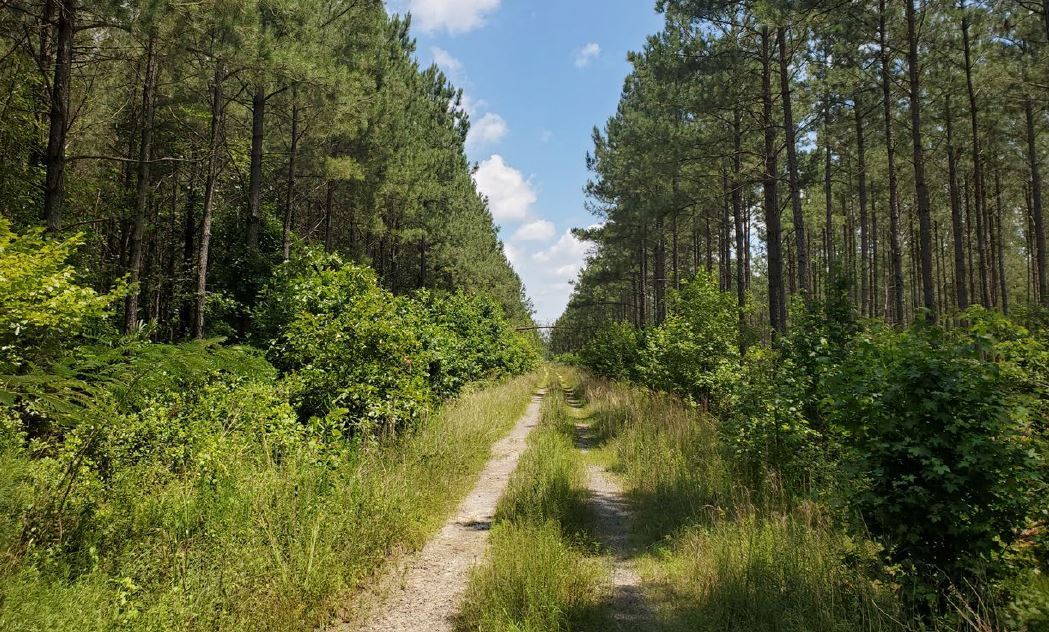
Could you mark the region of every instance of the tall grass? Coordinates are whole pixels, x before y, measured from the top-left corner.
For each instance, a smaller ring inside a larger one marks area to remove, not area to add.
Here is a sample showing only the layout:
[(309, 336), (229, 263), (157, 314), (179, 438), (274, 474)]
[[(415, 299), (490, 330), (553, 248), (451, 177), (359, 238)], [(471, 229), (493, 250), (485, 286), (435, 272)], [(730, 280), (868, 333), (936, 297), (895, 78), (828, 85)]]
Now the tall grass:
[(466, 596), (458, 617), (458, 630), (502, 632), (507, 630), (543, 632), (564, 630), (605, 629), (604, 606), (610, 593), (607, 562), (593, 555), (592, 539), (587, 530), (589, 520), (586, 508), (586, 475), (582, 461), (573, 444), (574, 426), (561, 388), (550, 388), (543, 405), (541, 426), (530, 437), (528, 450), (524, 453), (499, 505), (488, 558), (472, 573)]
[(632, 386), (611, 383), (582, 374), (582, 388), (601, 434), (628, 484), (638, 512), (637, 535), (651, 553), (646, 569), (663, 625), (678, 630), (799, 631), (889, 630), (902, 628), (896, 621), (896, 606), (891, 590), (871, 579), (867, 568), (876, 564), (876, 552), (868, 542), (853, 540), (833, 529), (819, 504), (788, 498), (773, 474), (755, 486), (745, 474), (736, 474), (731, 453), (721, 444), (716, 419), (671, 397)]
[[(207, 438), (208, 448), (197, 455), (205, 463), (196, 463), (173, 475), (144, 463), (125, 470), (92, 496), (91, 518), (77, 527), (88, 531), (80, 541), (94, 543), (77, 552), (51, 548), (28, 554), (17, 537), (0, 544), (0, 624), (1, 630), (312, 630), (330, 620), (397, 550), (420, 548), (470, 486), (489, 455), (490, 445), (522, 415), (539, 379), (534, 375), (463, 396), (395, 441), (365, 444), (333, 455), (317, 443), (297, 442), (275, 459), (268, 443), (282, 440), (271, 433), (221, 432)], [(16, 492), (0, 500), (0, 510), (17, 514), (22, 508), (10, 504), (32, 500), (33, 469), (50, 467), (48, 460), (8, 453), (0, 470), (0, 489)], [(73, 565), (65, 559), (74, 553), (87, 561)]]

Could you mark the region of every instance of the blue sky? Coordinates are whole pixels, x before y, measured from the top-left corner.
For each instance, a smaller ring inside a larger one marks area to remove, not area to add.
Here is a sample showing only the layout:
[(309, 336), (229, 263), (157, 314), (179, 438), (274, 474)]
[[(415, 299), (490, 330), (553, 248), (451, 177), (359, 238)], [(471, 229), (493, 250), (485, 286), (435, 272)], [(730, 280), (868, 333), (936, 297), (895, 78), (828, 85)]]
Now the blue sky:
[(411, 11), (420, 62), (436, 62), (465, 93), (473, 127), (467, 148), (472, 161), (481, 165), (475, 178), (479, 189), (488, 196), (511, 262), (523, 279), (541, 322), (554, 321), (566, 305), (571, 286), (585, 258), (586, 246), (567, 233), (573, 227), (592, 225), (596, 219), (585, 210), (586, 153), (591, 147), (592, 126), (602, 126), (616, 108), (624, 78), (629, 71), (626, 52), (641, 49), (646, 37), (662, 26), (652, 0), (393, 0), (388, 3), (391, 12)]

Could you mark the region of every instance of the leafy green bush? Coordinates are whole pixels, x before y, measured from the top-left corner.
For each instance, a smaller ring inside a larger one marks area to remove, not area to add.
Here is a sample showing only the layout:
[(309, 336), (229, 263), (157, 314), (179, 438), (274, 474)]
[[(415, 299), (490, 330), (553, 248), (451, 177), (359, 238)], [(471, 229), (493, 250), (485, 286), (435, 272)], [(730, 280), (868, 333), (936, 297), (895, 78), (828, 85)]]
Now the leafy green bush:
[(597, 374), (611, 379), (624, 380), (636, 378), (642, 340), (642, 332), (624, 322), (615, 321), (608, 324), (596, 332), (579, 355), (583, 364)]
[(431, 401), (423, 344), (412, 322), (411, 305), (378, 287), (373, 271), (345, 263), (336, 256), (312, 251), (281, 266), (261, 295), (256, 319), (260, 335), (265, 339), (270, 360), (287, 375), (293, 399), (302, 417), (330, 417), (348, 428), (394, 430), (417, 421)]
[(327, 417), (329, 422), (350, 429), (393, 431), (415, 423), (430, 404), (456, 394), (473, 381), (522, 374), (538, 365), (538, 349), (512, 328), (495, 300), (463, 294), (440, 295), (422, 291), (414, 297), (395, 297), (378, 286), (373, 271), (346, 263), (336, 256), (308, 249), (302, 256), (281, 266), (261, 295), (256, 316), (257, 335), (264, 341), (269, 359), (285, 373), (294, 400), (303, 418)]
[(915, 598), (937, 598), (949, 584), (964, 590), (1004, 571), (1003, 553), (1031, 511), (1039, 483), (1040, 458), (1033, 445), (1030, 411), (1016, 395), (1000, 365), (985, 358), (977, 344), (952, 344), (939, 328), (922, 325), (903, 333), (885, 332), (860, 336), (830, 389), (834, 398), (826, 403), (836, 422), (849, 431), (851, 451), (849, 463), (860, 485), (851, 497), (866, 526), (875, 537), (887, 545), (892, 560), (919, 581)]
[(733, 372), (738, 361), (738, 314), (735, 299), (727, 293), (721, 292), (712, 274), (701, 272), (679, 291), (671, 294), (666, 321), (648, 335), (641, 355), (639, 372), (642, 381), (659, 390), (677, 393), (704, 405), (720, 390), (726, 371)]
[(719, 428), (725, 448), (732, 453), (732, 468), (755, 490), (760, 490), (770, 476), (780, 479), (784, 490), (790, 493), (806, 493), (830, 477), (822, 435), (816, 430), (805, 413), (806, 407), (802, 394), (812, 383), (807, 375), (789, 358), (785, 359), (782, 353), (762, 347), (749, 348), (736, 375), (724, 381), (726, 393), (718, 403), (717, 410), (722, 422)]
[(0, 216), (0, 374), (20, 370), (27, 363), (39, 363), (62, 351), (85, 335), (103, 329), (112, 303), (124, 294), (122, 285), (108, 294), (101, 294), (77, 281), (77, 272), (68, 262), (82, 242), (82, 237), (76, 236), (60, 241), (45, 240), (41, 229), (35, 229), (23, 234), (13, 233), (9, 220)]
[(443, 295), (430, 291), (420, 291), (413, 297), (415, 328), (420, 334), (428, 367), (428, 382), (439, 399), (458, 394), (467, 384), (480, 380), (520, 374), (532, 369), (538, 364), (539, 357), (537, 348), (516, 332), (505, 317), (501, 305), (489, 298), (461, 293)]

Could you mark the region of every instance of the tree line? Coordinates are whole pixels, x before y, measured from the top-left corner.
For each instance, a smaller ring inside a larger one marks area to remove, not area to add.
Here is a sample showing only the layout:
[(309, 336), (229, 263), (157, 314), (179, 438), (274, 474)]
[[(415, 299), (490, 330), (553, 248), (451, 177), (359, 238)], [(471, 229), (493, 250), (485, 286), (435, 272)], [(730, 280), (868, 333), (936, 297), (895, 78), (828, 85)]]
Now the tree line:
[(426, 288), (492, 294), (515, 320), (528, 320), (530, 309), (520, 281), (505, 258), (485, 200), (476, 190), (463, 145), (470, 126), (462, 95), (435, 66), (422, 67), (416, 59), (410, 17), (390, 16), (380, 0), (307, 0), (292, 2), (217, 0), (188, 4), (154, 0), (11, 0), (0, 17), (0, 86), (0, 212), (21, 229), (39, 225), (59, 239), (82, 231), (87, 239), (76, 266), (99, 290), (124, 277), (131, 283), (120, 317), (124, 331), (136, 331), (145, 324), (155, 338), (167, 340), (246, 331), (256, 296), (275, 266), (291, 258), (298, 246), (311, 244), (375, 268), (383, 286), (397, 293)]
[[(859, 573), (854, 589), (887, 588), (890, 609), (865, 611), (860, 593), (841, 601), (853, 605), (839, 618), (841, 629), (1041, 629), (1048, 619), (1045, 491), (1049, 482), (1049, 361), (1044, 220), (1041, 163), (1045, 156), (1046, 74), (1049, 4), (1005, 1), (751, 2), (659, 1), (666, 26), (633, 56), (618, 112), (595, 133), (588, 190), (598, 226), (577, 232), (595, 247), (552, 337), (552, 348), (601, 375), (672, 394), (711, 419), (720, 471), (739, 474), (724, 496), (672, 504), (691, 507), (698, 523), (709, 525), (705, 510), (732, 523), (756, 507), (772, 523), (811, 515), (813, 506), (829, 509), (825, 529), (877, 552), (869, 565), (841, 555), (836, 568)], [(763, 568), (743, 570), (741, 584), (756, 586)], [(750, 507), (741, 513), (731, 508), (742, 497)]]
[(782, 335), (787, 331), (789, 297), (824, 298), (836, 273), (848, 280), (851, 300), (863, 316), (903, 325), (921, 315), (933, 321), (975, 305), (1024, 314), (1049, 305), (1041, 165), (1045, 155), (1047, 43), (1049, 39), (1049, 4), (952, 0), (880, 2), (661, 0), (665, 28), (634, 55), (617, 113), (594, 135), (594, 149), (587, 159), (593, 175), (587, 189), (600, 227), (578, 232), (597, 246), (561, 324), (565, 336), (582, 336), (594, 322), (622, 318), (644, 328), (666, 318), (666, 295), (699, 270), (716, 271), (722, 290), (736, 293), (742, 326)]

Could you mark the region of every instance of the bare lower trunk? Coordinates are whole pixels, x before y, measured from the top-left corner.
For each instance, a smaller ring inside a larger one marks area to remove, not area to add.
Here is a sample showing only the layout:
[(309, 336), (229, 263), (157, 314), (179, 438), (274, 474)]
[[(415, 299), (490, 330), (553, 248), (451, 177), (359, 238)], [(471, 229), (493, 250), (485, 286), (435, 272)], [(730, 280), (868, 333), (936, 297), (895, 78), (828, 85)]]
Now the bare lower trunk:
[(917, 209), (919, 224), (919, 254), (923, 304), (931, 320), (935, 321), (937, 308), (934, 291), (932, 256), (930, 200), (926, 179), (922, 133), (917, 29), (914, 0), (907, 0), (906, 9), (908, 33), (908, 63), (910, 112), (911, 116), (913, 154)]
[(780, 84), (781, 98), (783, 102), (784, 127), (786, 136), (786, 150), (788, 173), (788, 184), (790, 191), (794, 225), (798, 286), (805, 297), (811, 297), (811, 282), (809, 278), (809, 256), (805, 228), (805, 221), (801, 197), (796, 142), (796, 129), (793, 115), (788, 56), (785, 27), (778, 27), (777, 32), (777, 41), (779, 49)]
[(290, 149), (287, 176), (282, 245), (282, 257), (285, 262), (290, 259), (292, 225), (294, 214), (295, 184), (295, 173), (298, 143), (299, 108), (297, 102), (297, 87), (293, 91)]
[(1001, 173), (995, 170), (995, 192), (996, 208), (995, 221), (998, 238), (996, 242), (997, 246), (997, 258), (1001, 305), (1003, 313), (1009, 314), (1009, 292), (1005, 261), (1005, 234), (1003, 230), (1003, 218), (1004, 208), (1002, 192)]
[(248, 222), (246, 236), (246, 242), (249, 254), (257, 249), (261, 223), (261, 189), (265, 111), (266, 98), (264, 85), (260, 83), (256, 86), (252, 102), (252, 140), (250, 153)]
[(870, 246), (868, 207), (868, 197), (866, 163), (866, 149), (863, 118), (858, 91), (855, 98), (854, 112), (857, 141), (857, 161), (859, 217), (860, 227), (860, 293), (861, 313), (865, 316), (870, 316), (871, 312), (869, 268)]
[(1031, 178), (1031, 203), (1035, 235), (1036, 268), (1040, 301), (1044, 307), (1049, 307), (1049, 280), (1046, 275), (1046, 242), (1043, 211), (1042, 188), (1040, 170), (1040, 161), (1038, 153), (1033, 104), (1029, 95), (1025, 100), (1025, 110), (1029, 166)]
[(967, 309), (969, 305), (969, 298), (966, 280), (966, 271), (964, 241), (964, 234), (960, 196), (957, 174), (957, 155), (953, 140), (953, 127), (951, 101), (949, 94), (945, 101), (949, 185), (952, 225), (954, 262), (954, 286), (957, 306), (961, 310)]
[(124, 326), (125, 333), (133, 331), (137, 327), (140, 290), (138, 285), (141, 281), (150, 186), (150, 178), (152, 155), (152, 142), (155, 106), (155, 91), (158, 69), (155, 46), (155, 35), (151, 35), (147, 45), (141, 112), (141, 135), (138, 160), (135, 203), (130, 242), (130, 252), (128, 270), (128, 279), (132, 287), (125, 301)]
[(208, 263), (215, 192), (218, 176), (218, 152), (223, 112), (223, 83), (225, 79), (225, 71), (222, 63), (217, 61), (212, 86), (208, 158), (202, 214), (200, 242), (197, 261), (196, 294), (193, 334), (194, 338), (199, 339), (204, 337)]
[(775, 336), (786, 334), (786, 303), (784, 293), (783, 265), (781, 235), (781, 226), (777, 190), (778, 171), (776, 153), (776, 126), (772, 116), (772, 101), (771, 78), (772, 68), (771, 35), (767, 25), (761, 32), (762, 58), (763, 124), (765, 129), (764, 150), (764, 171), (763, 180), (765, 217), (767, 240), (769, 298), (770, 323)]
[(70, 85), (77, 14), (76, 0), (61, 0), (58, 7), (57, 44), (50, 107), (48, 141), (44, 156), (46, 167), (43, 203), (43, 215), (48, 232), (54, 233), (61, 229), (66, 159), (65, 155), (66, 137), (69, 120)]
[(880, 22), (879, 27), (879, 37), (881, 56), (881, 71), (887, 155), (889, 197), (890, 278), (890, 304), (894, 322), (900, 325), (903, 321), (904, 285), (903, 281), (902, 254), (898, 183), (895, 160), (895, 148), (892, 129), (893, 125), (890, 75), (891, 57), (887, 43), (886, 0), (880, 0), (879, 5)]

